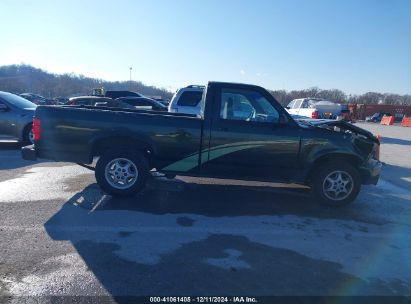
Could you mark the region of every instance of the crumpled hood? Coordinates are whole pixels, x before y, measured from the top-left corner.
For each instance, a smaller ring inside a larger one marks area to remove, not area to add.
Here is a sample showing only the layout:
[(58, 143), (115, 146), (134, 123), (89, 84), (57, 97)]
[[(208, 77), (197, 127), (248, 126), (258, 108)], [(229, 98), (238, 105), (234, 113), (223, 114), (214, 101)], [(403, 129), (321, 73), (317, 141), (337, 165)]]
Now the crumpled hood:
[(380, 144), (379, 140), (370, 132), (345, 121), (341, 120), (318, 119), (300, 119), (296, 122), (305, 126), (320, 128), (324, 128), (336, 131), (333, 127), (336, 127), (341, 130), (347, 130), (358, 135), (362, 135), (370, 140), (375, 143)]

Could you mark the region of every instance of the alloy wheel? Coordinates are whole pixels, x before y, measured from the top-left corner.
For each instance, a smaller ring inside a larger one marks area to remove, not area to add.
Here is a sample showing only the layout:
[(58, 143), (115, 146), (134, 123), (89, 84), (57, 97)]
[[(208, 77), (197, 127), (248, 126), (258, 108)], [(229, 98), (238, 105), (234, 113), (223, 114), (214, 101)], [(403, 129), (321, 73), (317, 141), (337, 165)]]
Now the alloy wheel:
[(352, 192), (354, 188), (354, 184), (353, 179), (350, 174), (344, 171), (333, 171), (326, 176), (323, 182), (323, 192), (326, 197), (331, 200), (338, 201), (346, 199)]
[(116, 158), (111, 161), (106, 165), (105, 170), (105, 177), (107, 182), (114, 188), (123, 190), (132, 187), (136, 182), (138, 178), (138, 170), (135, 164), (131, 160), (124, 158)]

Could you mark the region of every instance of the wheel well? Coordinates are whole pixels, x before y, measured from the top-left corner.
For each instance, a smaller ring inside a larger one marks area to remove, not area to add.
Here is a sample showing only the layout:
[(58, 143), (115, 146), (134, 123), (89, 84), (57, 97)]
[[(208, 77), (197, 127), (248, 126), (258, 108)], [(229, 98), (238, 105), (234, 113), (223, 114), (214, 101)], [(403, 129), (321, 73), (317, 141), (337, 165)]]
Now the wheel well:
[(150, 145), (143, 141), (128, 137), (110, 137), (97, 140), (92, 144), (91, 151), (90, 159), (97, 156), (101, 156), (105, 151), (116, 148), (124, 148), (133, 150), (138, 151), (144, 155), (149, 163), (150, 169), (154, 168), (155, 164), (154, 151)]
[(31, 125), (32, 127), (32, 122), (31, 122), (27, 124), (26, 124), (24, 128), (23, 127), (22, 136), (22, 140), (26, 140), (25, 136), (26, 134), (26, 132)]
[(310, 184), (311, 178), (312, 178), (312, 174), (323, 164), (329, 162), (343, 161), (348, 163), (352, 165), (354, 168), (359, 166), (361, 164), (361, 160), (358, 158), (352, 155), (342, 154), (328, 154), (323, 156), (322, 156), (315, 160), (310, 169), (308, 175), (307, 173), (306, 183)]

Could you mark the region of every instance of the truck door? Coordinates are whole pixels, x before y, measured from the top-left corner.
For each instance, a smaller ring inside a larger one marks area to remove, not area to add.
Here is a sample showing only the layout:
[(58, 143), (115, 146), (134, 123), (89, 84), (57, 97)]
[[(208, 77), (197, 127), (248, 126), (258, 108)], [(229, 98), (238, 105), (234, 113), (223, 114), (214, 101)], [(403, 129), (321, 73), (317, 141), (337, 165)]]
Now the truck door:
[(216, 90), (212, 121), (210, 129), (210, 138), (208, 151), (203, 151), (201, 172), (215, 176), (238, 178), (252, 178), (262, 180), (293, 180), (298, 169), (298, 157), (300, 141), (300, 130), (294, 121), (284, 122), (284, 111), (268, 92), (258, 87), (232, 84), (221, 84)]

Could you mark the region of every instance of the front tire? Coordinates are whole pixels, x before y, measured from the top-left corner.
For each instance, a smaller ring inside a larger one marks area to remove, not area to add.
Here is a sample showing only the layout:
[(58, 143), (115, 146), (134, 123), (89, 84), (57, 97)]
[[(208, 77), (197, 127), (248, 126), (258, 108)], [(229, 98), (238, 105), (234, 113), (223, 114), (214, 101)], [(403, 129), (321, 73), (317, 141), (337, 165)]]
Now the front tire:
[(314, 172), (312, 180), (312, 189), (314, 197), (319, 203), (334, 207), (344, 206), (352, 202), (357, 196), (361, 188), (361, 177), (358, 171), (350, 163), (343, 161), (336, 161), (334, 162), (328, 162), (322, 165)]
[(149, 175), (149, 167), (146, 158), (139, 152), (128, 150), (109, 150), (102, 155), (96, 164), (95, 175), (97, 181), (102, 190), (114, 196), (131, 196), (137, 193), (143, 189)]

